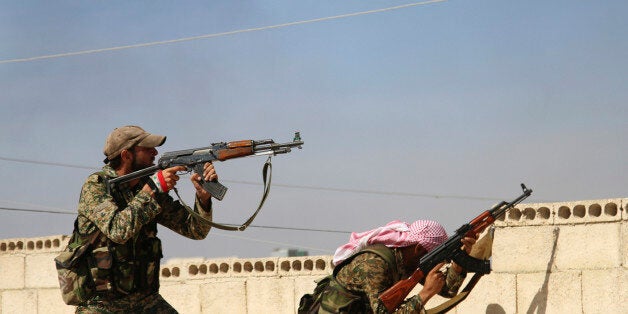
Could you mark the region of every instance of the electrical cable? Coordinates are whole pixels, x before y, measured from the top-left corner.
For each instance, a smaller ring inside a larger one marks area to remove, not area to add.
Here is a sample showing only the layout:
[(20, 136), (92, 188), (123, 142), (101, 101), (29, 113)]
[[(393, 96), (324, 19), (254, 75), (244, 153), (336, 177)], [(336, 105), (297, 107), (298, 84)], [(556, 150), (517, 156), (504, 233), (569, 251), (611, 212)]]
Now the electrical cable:
[[(335, 230), (325, 229), (303, 228), (289, 227), (277, 226), (255, 225), (248, 226), (252, 228), (269, 229), (282, 230), (301, 231), (316, 232), (329, 233), (333, 233), (350, 234), (350, 231)], [(0, 210), (12, 211), (25, 212), (48, 213), (55, 214), (60, 214), (77, 215), (77, 212), (70, 212), (58, 210), (44, 209), (34, 209), (22, 208), (8, 207), (0, 206)], [(225, 225), (240, 226), (233, 224), (225, 223)]]
[[(418, 197), (441, 199), (460, 199), (482, 201), (501, 201), (502, 198), (477, 196), (455, 195), (418, 193), (402, 192), (392, 192), (342, 188), (338, 188), (314, 186), (294, 185), (273, 183), (273, 186), (287, 188), (313, 190), (337, 192), (357, 193), (379, 195), (395, 196)], [(82, 166), (52, 162), (47, 162), (23, 159), (0, 156), (0, 160), (15, 162), (27, 163), (65, 167), (81, 169), (98, 170), (98, 168), (94, 167)], [(250, 185), (261, 185), (261, 183), (256, 182), (233, 180), (229, 180), (221, 179), (222, 182)]]
[(58, 58), (81, 55), (138, 48), (170, 44), (189, 41), (233, 35), (243, 33), (267, 30), (281, 28), (298, 25), (332, 20), (383, 12), (402, 9), (416, 6), (448, 1), (446, 0), (431, 0), (384, 8), (345, 14), (299, 21), (260, 27), (237, 30), (182, 38), (160, 41), (112, 47), (71, 52), (23, 58), (0, 60), (0, 64), (10, 63), (27, 62), (39, 60)]

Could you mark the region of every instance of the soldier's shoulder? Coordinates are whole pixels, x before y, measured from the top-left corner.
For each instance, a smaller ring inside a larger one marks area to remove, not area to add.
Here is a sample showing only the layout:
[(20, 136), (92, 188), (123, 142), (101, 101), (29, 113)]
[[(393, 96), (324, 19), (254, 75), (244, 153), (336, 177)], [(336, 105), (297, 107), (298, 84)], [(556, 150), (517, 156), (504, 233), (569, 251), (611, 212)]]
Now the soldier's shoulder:
[(99, 172), (95, 172), (97, 173), (93, 173), (87, 177), (86, 182), (89, 183), (98, 183), (103, 182), (104, 179), (103, 178), (100, 174)]
[(350, 264), (357, 265), (361, 265), (362, 267), (373, 268), (387, 268), (387, 262), (379, 255), (375, 253), (367, 251), (359, 254), (352, 260)]

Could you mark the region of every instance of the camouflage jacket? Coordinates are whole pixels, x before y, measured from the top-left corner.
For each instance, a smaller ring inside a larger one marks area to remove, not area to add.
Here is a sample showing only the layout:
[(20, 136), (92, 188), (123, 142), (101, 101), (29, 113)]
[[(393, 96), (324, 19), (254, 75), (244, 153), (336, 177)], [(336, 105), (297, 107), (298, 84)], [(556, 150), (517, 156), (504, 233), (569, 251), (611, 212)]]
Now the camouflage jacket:
[[(396, 261), (397, 269), (393, 271), (387, 262), (380, 256), (374, 253), (369, 252), (359, 253), (347, 264), (337, 271), (336, 277), (336, 281), (348, 290), (356, 294), (366, 296), (372, 313), (389, 313), (379, 298), (379, 294), (394, 285), (398, 279), (393, 278), (395, 274), (403, 274), (403, 269), (398, 265), (401, 265), (401, 255), (398, 251), (393, 249)], [(450, 268), (447, 269), (446, 283), (439, 295), (446, 297), (451, 297), (455, 296), (466, 275), (461, 275)], [(422, 313), (424, 305), (417, 294), (405, 300), (393, 313)]]
[[(97, 231), (102, 232), (94, 246), (92, 271), (97, 291), (101, 292), (95, 298), (105, 300), (118, 299), (133, 294), (149, 294), (158, 291), (159, 283), (159, 262), (162, 256), (161, 243), (157, 237), (157, 224), (161, 224), (186, 237), (193, 239), (202, 239), (206, 237), (210, 229), (209, 225), (203, 223), (189, 214), (182, 205), (167, 194), (156, 194), (155, 199), (141, 189), (144, 184), (138, 184), (134, 187), (122, 186), (119, 194), (115, 198), (107, 192), (104, 177), (117, 177), (115, 171), (107, 165), (100, 172), (90, 175), (82, 187), (78, 209), (78, 230), (80, 234), (87, 235)], [(208, 208), (203, 209), (197, 198), (194, 210), (206, 219), (211, 220), (211, 202)]]

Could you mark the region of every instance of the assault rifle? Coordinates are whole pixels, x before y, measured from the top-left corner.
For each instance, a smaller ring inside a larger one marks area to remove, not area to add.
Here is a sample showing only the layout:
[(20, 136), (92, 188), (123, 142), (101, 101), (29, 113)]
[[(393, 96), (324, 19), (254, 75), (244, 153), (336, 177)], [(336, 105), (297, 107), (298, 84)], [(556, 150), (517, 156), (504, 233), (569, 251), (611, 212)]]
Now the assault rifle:
[(532, 190), (527, 188), (522, 182), (521, 187), (524, 193), (511, 202), (503, 201), (478, 216), (470, 222), (463, 225), (450, 237), (443, 243), (422, 257), (419, 262), (417, 268), (409, 278), (400, 281), (382, 293), (379, 297), (389, 312), (393, 312), (397, 308), (416, 285), (418, 283), (424, 279), (425, 275), (437, 265), (443, 262), (452, 260), (468, 271), (482, 274), (486, 274), (490, 273), (490, 261), (478, 259), (470, 256), (462, 249), (461, 240), (465, 237), (474, 237), (483, 231), (502, 215), (532, 194)]
[[(293, 147), (301, 148), (304, 143), (301, 138), (299, 132), (295, 132), (294, 138), (292, 142), (284, 143), (275, 143), (273, 139), (255, 140), (246, 140), (227, 142), (214, 143), (210, 146), (169, 152), (164, 153), (158, 161), (156, 165), (108, 180), (107, 187), (110, 194), (118, 189), (120, 184), (133, 180), (149, 176), (160, 170), (181, 165), (198, 174), (202, 177), (203, 173), (203, 166), (206, 162), (219, 161), (224, 161), (230, 159), (254, 155), (266, 155), (273, 156), (279, 154), (289, 153)], [(202, 187), (206, 190), (214, 197), (219, 200), (223, 199), (228, 188), (217, 181), (210, 181), (208, 182), (201, 180)]]

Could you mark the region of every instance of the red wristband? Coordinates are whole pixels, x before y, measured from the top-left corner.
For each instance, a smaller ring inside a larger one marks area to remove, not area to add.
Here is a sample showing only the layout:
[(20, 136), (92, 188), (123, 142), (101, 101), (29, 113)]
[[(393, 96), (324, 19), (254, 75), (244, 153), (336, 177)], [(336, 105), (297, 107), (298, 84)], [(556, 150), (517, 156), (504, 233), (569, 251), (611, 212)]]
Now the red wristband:
[(161, 190), (165, 192), (169, 191), (168, 185), (167, 184), (165, 180), (161, 169), (157, 173), (157, 177), (159, 181), (161, 186)]

